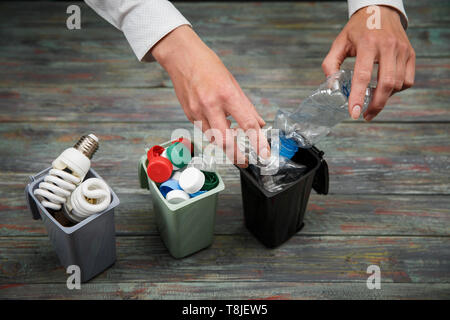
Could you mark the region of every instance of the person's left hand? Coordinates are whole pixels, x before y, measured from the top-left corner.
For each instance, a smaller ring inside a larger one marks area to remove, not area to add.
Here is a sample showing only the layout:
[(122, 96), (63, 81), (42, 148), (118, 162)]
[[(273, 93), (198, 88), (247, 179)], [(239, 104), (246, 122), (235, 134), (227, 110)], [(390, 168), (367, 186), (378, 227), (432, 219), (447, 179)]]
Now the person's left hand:
[(370, 121), (383, 109), (389, 97), (396, 92), (409, 88), (413, 85), (415, 74), (415, 53), (410, 43), (400, 20), (400, 13), (391, 7), (379, 6), (381, 18), (381, 29), (369, 29), (366, 22), (371, 16), (367, 11), (367, 7), (361, 9), (355, 13), (333, 43), (330, 51), (323, 62), (322, 67), (327, 76), (339, 71), (340, 66), (346, 58), (356, 56), (351, 91), (349, 98), (349, 112), (353, 119), (357, 119), (361, 112), (366, 89), (370, 82), (374, 63), (379, 63), (378, 76), (378, 82), (368, 109), (364, 114), (365, 121)]

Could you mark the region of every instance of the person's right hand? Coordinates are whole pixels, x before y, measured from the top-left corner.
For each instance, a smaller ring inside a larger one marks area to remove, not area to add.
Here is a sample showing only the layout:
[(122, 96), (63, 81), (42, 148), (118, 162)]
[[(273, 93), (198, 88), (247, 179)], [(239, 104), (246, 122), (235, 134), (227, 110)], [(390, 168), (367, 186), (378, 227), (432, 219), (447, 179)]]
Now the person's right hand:
[(264, 159), (270, 155), (269, 145), (261, 130), (265, 123), (256, 110), (254, 106), (246, 96), (235, 79), (212, 50), (206, 46), (193, 30), (187, 25), (176, 28), (152, 48), (151, 53), (168, 73), (172, 81), (176, 94), (187, 117), (191, 122), (202, 121), (202, 132), (215, 128), (221, 135), (217, 135), (211, 130), (215, 142), (224, 149), (229, 159), (241, 167), (245, 167), (246, 163), (235, 146), (234, 139), (225, 133), (230, 127), (231, 122), (227, 119), (228, 114), (232, 116), (244, 131), (249, 132), (248, 136), (253, 147)]

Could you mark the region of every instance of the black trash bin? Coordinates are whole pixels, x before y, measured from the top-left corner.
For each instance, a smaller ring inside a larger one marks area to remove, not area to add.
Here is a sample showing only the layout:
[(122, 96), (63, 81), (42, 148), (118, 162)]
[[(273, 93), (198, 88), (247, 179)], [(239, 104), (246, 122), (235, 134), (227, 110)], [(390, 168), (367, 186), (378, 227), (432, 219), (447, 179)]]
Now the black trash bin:
[(252, 173), (250, 168), (243, 169), (239, 168), (240, 172), (242, 196), (244, 212), (245, 224), (255, 237), (266, 246), (272, 248), (277, 247), (289, 239), (295, 234), (302, 229), (304, 216), (312, 187), (317, 193), (326, 195), (328, 192), (328, 167), (326, 162), (323, 158), (324, 153), (313, 146), (312, 148), (305, 149), (300, 148), (291, 160), (304, 165), (309, 169), (297, 180), (293, 182), (281, 191), (277, 192), (268, 192), (262, 187)]

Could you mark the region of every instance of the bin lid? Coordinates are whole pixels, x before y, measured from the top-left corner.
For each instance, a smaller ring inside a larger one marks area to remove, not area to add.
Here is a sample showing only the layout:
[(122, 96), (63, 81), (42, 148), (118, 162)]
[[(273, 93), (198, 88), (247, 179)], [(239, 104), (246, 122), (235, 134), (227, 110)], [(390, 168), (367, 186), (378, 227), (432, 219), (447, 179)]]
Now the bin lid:
[(318, 149), (314, 146), (311, 147), (312, 151), (319, 157), (320, 163), (319, 167), (318, 168), (315, 173), (312, 186), (315, 191), (319, 194), (323, 194), (324, 195), (328, 194), (329, 186), (329, 174), (328, 165), (325, 159), (323, 158), (324, 152)]

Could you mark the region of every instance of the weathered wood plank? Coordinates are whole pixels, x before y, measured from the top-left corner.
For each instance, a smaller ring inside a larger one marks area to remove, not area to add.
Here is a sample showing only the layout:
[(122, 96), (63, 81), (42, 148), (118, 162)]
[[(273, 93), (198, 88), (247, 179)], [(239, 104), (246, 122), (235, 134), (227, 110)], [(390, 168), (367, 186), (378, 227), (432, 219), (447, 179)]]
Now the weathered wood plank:
[(395, 283), (383, 283), (380, 290), (368, 290), (366, 284), (361, 282), (341, 283), (318, 283), (278, 282), (272, 281), (268, 283), (236, 281), (232, 282), (181, 282), (165, 283), (144, 281), (128, 283), (121, 282), (117, 283), (94, 283), (82, 284), (81, 290), (67, 290), (65, 284), (26, 284), (18, 283), (14, 284), (0, 285), (0, 297), (4, 299), (84, 299), (88, 300), (109, 299), (174, 299), (178, 300), (191, 299), (257, 299), (278, 300), (349, 299), (359, 300), (374, 299), (392, 300), (403, 299), (422, 299), (429, 300), (444, 299), (450, 299), (450, 286), (446, 284), (417, 284)]
[[(121, 32), (111, 26), (100, 27), (90, 26), (74, 31), (68, 31), (64, 24), (59, 26), (32, 28), (30, 26), (11, 28), (7, 25), (0, 30), (0, 43), (2, 50), (0, 57), (5, 60), (47, 62), (55, 61), (95, 63), (99, 60), (126, 60), (136, 61), (128, 43)], [(195, 28), (205, 42), (222, 57), (233, 56), (245, 57), (249, 59), (255, 56), (265, 56), (292, 61), (302, 58), (315, 58), (325, 57), (339, 31), (331, 29), (318, 29), (263, 27), (252, 25), (248, 26), (242, 25), (223, 32), (223, 28), (212, 27), (208, 26)], [(448, 42), (450, 35), (449, 29), (442, 26), (430, 28), (416, 28), (408, 31), (410, 41), (416, 52), (417, 57), (448, 57), (450, 46)], [(20, 58), (16, 53), (21, 52)]]
[[(0, 70), (4, 76), (0, 86), (57, 86), (152, 87), (171, 86), (168, 77), (157, 64), (148, 65), (140, 64), (135, 58), (121, 33), (110, 26), (98, 28), (88, 26), (80, 31), (68, 32), (63, 23), (60, 27), (42, 25), (38, 28), (33, 28), (33, 23), (28, 20), (23, 28), (0, 28), (2, 51), (0, 55)], [(229, 33), (223, 33), (223, 26), (203, 31), (200, 23), (200, 33), (205, 35), (205, 40), (224, 60), (243, 87), (253, 88), (314, 86), (324, 80), (320, 65), (338, 31), (331, 30), (302, 30), (294, 28), (263, 28), (256, 25), (243, 24), (244, 30), (232, 28)], [(418, 56), (436, 55), (440, 57), (446, 56), (449, 51), (448, 28), (429, 29), (417, 29), (411, 35), (411, 41), (418, 51)], [(419, 59), (417, 65), (416, 86), (430, 87), (447, 86), (449, 80), (448, 59), (432, 62), (426, 59)], [(45, 13), (31, 15), (31, 19), (44, 19)], [(102, 24), (101, 18), (97, 17), (93, 25)], [(204, 25), (213, 25), (211, 16)], [(60, 20), (54, 17), (49, 19), (50, 24)], [(353, 64), (349, 62), (345, 65), (350, 68)], [(16, 52), (21, 52), (19, 58)]]
[[(82, 30), (70, 32), (65, 28), (65, 4), (46, 3), (24, 8), (6, 4), (2, 14), (7, 14), (8, 18), (2, 19), (5, 23), (5, 28), (0, 28), (0, 41), (2, 48), (0, 56), (0, 70), (4, 76), (0, 86), (90, 86), (158, 87), (171, 85), (167, 76), (157, 64), (146, 66), (138, 63), (121, 33), (86, 8), (87, 16), (93, 18), (92, 25), (88, 23)], [(259, 88), (264, 87), (284, 87), (315, 86), (323, 79), (320, 64), (338, 30), (323, 29), (303, 30), (304, 25), (291, 22), (305, 17), (289, 17), (289, 12), (293, 11), (290, 4), (281, 5), (277, 18), (261, 22), (252, 15), (251, 22), (240, 16), (230, 21), (222, 21), (224, 4), (212, 4), (221, 10), (207, 10), (207, 16), (201, 13), (206, 22), (199, 22), (199, 33), (204, 36), (206, 42), (223, 57), (225, 63), (235, 75), (243, 87)], [(449, 51), (448, 28), (427, 28), (414, 30), (411, 34), (411, 40), (418, 52), (418, 56), (446, 56)], [(448, 86), (449, 72), (447, 59), (432, 65), (426, 60), (418, 59), (416, 86)], [(306, 7), (315, 11), (305, 14), (322, 24), (329, 25), (329, 12), (311, 4), (306, 4)], [(271, 13), (278, 10), (278, 5), (265, 4), (256, 6), (245, 4), (251, 11)], [(245, 12), (240, 4), (225, 4), (229, 11)], [(24, 18), (22, 29), (11, 22), (10, 16)], [(223, 32), (224, 26), (231, 27), (229, 32)], [(194, 13), (193, 22), (198, 11), (188, 7)], [(421, 11), (430, 9), (423, 6)], [(34, 26), (34, 18), (39, 27)], [(268, 25), (270, 27), (263, 27), (258, 24)], [(432, 11), (440, 6), (434, 6)], [(52, 10), (43, 10), (47, 7)], [(352, 63), (347, 64), (350, 68)]]
[[(342, 194), (449, 194), (449, 180), (449, 125), (445, 123), (432, 125), (416, 123), (404, 124), (380, 124), (346, 123), (338, 126), (333, 130), (332, 134), (319, 143), (318, 147), (325, 151), (330, 168), (330, 192)], [(165, 123), (154, 124), (136, 123), (101, 123), (4, 123), (0, 128), (0, 135), (3, 139), (0, 148), (0, 185), (23, 185), (29, 175), (34, 174), (49, 166), (55, 157), (78, 139), (80, 135), (89, 132), (94, 132), (101, 138), (100, 149), (93, 159), (93, 167), (119, 192), (137, 192), (139, 188), (136, 174), (138, 161), (144, 152), (144, 148), (169, 140), (171, 131), (176, 128), (192, 128), (192, 125), (185, 123), (173, 123), (169, 126)], [(239, 193), (240, 189), (237, 169), (229, 165), (222, 165), (218, 168), (227, 186), (226, 193)]]
[[(0, 73), (4, 76), (0, 80), (0, 87), (72, 87), (142, 87), (146, 88), (165, 87), (172, 87), (169, 77), (158, 64), (144, 64), (133, 60), (132, 56), (122, 59), (92, 60), (88, 62), (59, 60), (53, 61), (25, 61), (0, 57)], [(249, 57), (236, 55), (223, 56), (223, 61), (243, 88), (316, 88), (324, 79), (324, 75), (321, 69), (322, 58), (305, 58), (278, 56), (253, 56)], [(416, 67), (415, 86), (425, 88), (447, 88), (450, 84), (450, 58), (418, 58)], [(354, 59), (349, 59), (343, 64), (343, 68), (353, 68)]]
[[(221, 28), (226, 26), (227, 30), (244, 26), (290, 28), (310, 28), (319, 29), (340, 28), (348, 21), (346, 2), (325, 2), (320, 3), (308, 2), (271, 3), (267, 2), (226, 3), (220, 2), (198, 2), (194, 4), (184, 3), (178, 3), (174, 1), (175, 6), (193, 23), (195, 28), (206, 26)], [(0, 3), (0, 18), (7, 19), (10, 27), (26, 26), (33, 27), (62, 25), (64, 27), (67, 16), (66, 9), (71, 2), (34, 2), (19, 6), (14, 1)], [(434, 2), (431, 6), (429, 0), (417, 0), (408, 2), (405, 6), (409, 19), (409, 28), (437, 26), (449, 21), (449, 5), (444, 1)], [(78, 3), (82, 9), (82, 26), (100, 25), (109, 26), (107, 22), (103, 21), (96, 13), (83, 3)]]
[[(216, 236), (212, 247), (180, 260), (171, 257), (158, 236), (134, 237), (117, 237), (117, 261), (112, 267), (95, 278), (93, 282), (145, 281), (172, 282), (191, 281), (195, 282), (224, 281), (241, 281), (332, 282), (367, 281), (366, 269), (370, 265), (378, 265), (382, 271), (382, 282), (409, 283), (450, 283), (450, 237), (364, 237), (304, 236), (294, 237), (278, 249), (265, 249), (253, 236), (232, 236)], [(22, 283), (49, 283), (66, 283), (64, 268), (60, 267), (56, 254), (47, 238), (43, 237), (2, 237), (0, 243), (0, 284), (17, 283), (17, 278)]]
[[(313, 191), (305, 217), (305, 226), (299, 235), (355, 235), (418, 236), (422, 235), (435, 236), (450, 236), (450, 200), (448, 196), (396, 196), (388, 195), (384, 196), (376, 195), (338, 195), (318, 196)], [(39, 221), (32, 220), (31, 215), (26, 206), (23, 194), (23, 186), (0, 186), (0, 235), (5, 236), (40, 236), (47, 235), (44, 225)], [(148, 191), (143, 191), (136, 193), (119, 193), (120, 205), (115, 211), (116, 233), (121, 236), (134, 235), (158, 235), (151, 197)], [(241, 194), (220, 194), (217, 211), (215, 233), (219, 235), (248, 234), (244, 226), (242, 202)]]
[[(186, 117), (177, 99), (173, 89), (169, 88), (147, 89), (123, 88), (60, 88), (56, 87), (34, 88), (19, 88), (0, 88), (0, 122), (34, 121), (38, 122), (51, 121), (113, 122), (128, 121), (150, 123), (164, 121), (185, 121)], [(392, 96), (383, 111), (374, 121), (394, 122), (415, 121), (450, 121), (450, 109), (448, 103), (450, 99), (450, 89), (429, 89), (413, 88)], [(272, 122), (278, 109), (294, 110), (299, 106), (303, 99), (309, 95), (312, 90), (303, 88), (293, 89), (253, 89), (244, 90), (263, 118)]]

